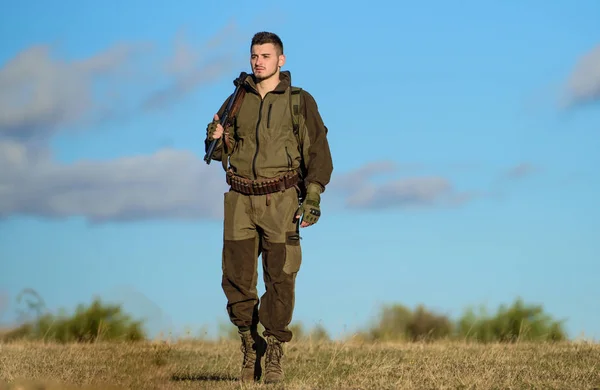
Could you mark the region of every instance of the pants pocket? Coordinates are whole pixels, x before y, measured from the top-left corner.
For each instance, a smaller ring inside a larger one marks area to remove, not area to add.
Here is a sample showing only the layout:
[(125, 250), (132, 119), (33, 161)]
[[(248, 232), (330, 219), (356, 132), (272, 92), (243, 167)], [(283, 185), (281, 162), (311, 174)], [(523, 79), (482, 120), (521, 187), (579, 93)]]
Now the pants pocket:
[(283, 270), (286, 274), (293, 274), (298, 272), (300, 268), (302, 260), (302, 252), (300, 242), (300, 235), (295, 231), (290, 232), (286, 232), (285, 255), (285, 260)]

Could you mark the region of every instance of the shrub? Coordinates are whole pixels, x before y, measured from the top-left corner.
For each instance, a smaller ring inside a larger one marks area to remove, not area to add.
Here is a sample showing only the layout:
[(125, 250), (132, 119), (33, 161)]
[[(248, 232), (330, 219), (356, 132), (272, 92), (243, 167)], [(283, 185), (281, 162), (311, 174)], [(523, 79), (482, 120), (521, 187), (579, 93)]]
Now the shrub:
[(365, 333), (358, 336), (371, 341), (400, 341), (404, 340), (417, 341), (429, 341), (450, 336), (453, 329), (453, 325), (450, 319), (443, 315), (436, 314), (426, 309), (423, 305), (419, 305), (414, 312), (405, 306), (398, 304), (393, 304), (381, 308), (378, 321)]
[(323, 325), (319, 324), (317, 324), (310, 332), (307, 338), (312, 341), (315, 342), (320, 342), (331, 341), (330, 335), (329, 334)]
[(443, 315), (439, 315), (426, 310), (423, 305), (419, 305), (416, 310), (412, 315), (406, 330), (408, 335), (412, 341), (426, 341), (446, 338), (452, 335), (453, 325), (450, 319)]
[(549, 315), (544, 314), (542, 306), (536, 305), (525, 305), (521, 299), (517, 299), (511, 307), (500, 306), (495, 316), (487, 316), (484, 309), (478, 316), (470, 307), (457, 321), (453, 321), (444, 315), (437, 314), (420, 305), (413, 311), (402, 305), (396, 304), (385, 306), (381, 309), (376, 322), (365, 332), (358, 332), (357, 337), (366, 341), (431, 341), (443, 339), (462, 339), (470, 341), (485, 342), (549, 341), (560, 341), (568, 339), (560, 321), (554, 321)]
[(563, 328), (562, 321), (555, 321), (548, 315), (544, 313), (541, 305), (525, 305), (522, 299), (517, 298), (511, 307), (500, 306), (495, 316), (486, 315), (483, 309), (478, 317), (470, 307), (458, 321), (458, 335), (467, 340), (483, 342), (506, 342), (529, 341), (561, 341), (568, 338)]
[(99, 299), (95, 299), (90, 306), (78, 305), (74, 314), (70, 317), (65, 314), (54, 315), (50, 313), (42, 314), (35, 320), (30, 321), (4, 334), (3, 339), (7, 341), (21, 339), (54, 341), (64, 343), (71, 342), (86, 343), (100, 341), (140, 341), (146, 338), (141, 321), (133, 321), (129, 315), (123, 313), (121, 307), (116, 305), (104, 305)]
[(411, 319), (412, 313), (408, 308), (400, 304), (392, 304), (394, 305), (384, 306), (380, 309), (379, 320), (373, 325), (370, 328), (365, 335), (365, 338), (372, 341), (377, 340), (381, 341), (398, 340), (402, 340), (406, 339), (408, 325)]

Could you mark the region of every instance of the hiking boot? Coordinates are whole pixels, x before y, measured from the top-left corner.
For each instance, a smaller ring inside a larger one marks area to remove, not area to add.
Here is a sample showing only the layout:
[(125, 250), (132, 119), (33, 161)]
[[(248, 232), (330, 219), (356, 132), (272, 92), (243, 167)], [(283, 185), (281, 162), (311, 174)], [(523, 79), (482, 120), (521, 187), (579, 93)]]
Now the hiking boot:
[(282, 381), (284, 378), (284, 374), (282, 366), (283, 350), (283, 343), (279, 341), (273, 336), (267, 336), (267, 346), (265, 360), (265, 372), (264, 383), (274, 383)]
[(260, 361), (265, 352), (266, 346), (265, 340), (254, 331), (248, 330), (246, 331), (238, 331), (242, 341), (240, 350), (243, 354), (243, 360), (240, 378), (242, 382), (258, 381), (262, 373), (261, 365)]

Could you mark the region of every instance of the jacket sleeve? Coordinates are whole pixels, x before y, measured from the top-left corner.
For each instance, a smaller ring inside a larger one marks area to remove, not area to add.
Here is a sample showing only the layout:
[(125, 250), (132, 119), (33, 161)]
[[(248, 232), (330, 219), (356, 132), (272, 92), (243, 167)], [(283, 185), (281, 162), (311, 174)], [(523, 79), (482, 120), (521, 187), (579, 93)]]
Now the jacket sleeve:
[(302, 149), (306, 170), (307, 171), (305, 180), (306, 184), (313, 183), (320, 185), (323, 193), (330, 181), (333, 169), (331, 153), (327, 137), (328, 130), (323, 121), (318, 109), (317, 103), (310, 93), (303, 89), (302, 94), (304, 102), (302, 110), (304, 121), (303, 129), (304, 133)]
[[(216, 160), (220, 161), (222, 156), (222, 139), (220, 139), (216, 145), (213, 152), (212, 156), (212, 160)], [(208, 149), (212, 140), (213, 139), (208, 139), (208, 127), (213, 121), (212, 119), (207, 125), (205, 131), (205, 153), (208, 152)], [(217, 112), (220, 119), (225, 110), (229, 100), (232, 95), (230, 95), (225, 100)]]

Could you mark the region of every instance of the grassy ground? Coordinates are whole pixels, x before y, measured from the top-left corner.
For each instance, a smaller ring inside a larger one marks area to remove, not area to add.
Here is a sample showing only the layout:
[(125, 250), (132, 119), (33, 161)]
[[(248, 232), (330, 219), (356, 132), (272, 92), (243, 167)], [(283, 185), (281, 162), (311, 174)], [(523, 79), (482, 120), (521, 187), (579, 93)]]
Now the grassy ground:
[[(65, 345), (18, 342), (0, 345), (0, 389), (92, 389), (226, 389), (249, 388), (324, 389), (387, 389), (391, 388), (414, 389), (521, 389), (525, 388), (556, 389), (589, 389), (600, 388), (600, 344), (585, 343), (489, 345), (442, 342), (427, 344), (380, 344), (291, 342), (287, 345), (285, 359), (286, 380), (283, 386), (254, 385), (246, 386), (236, 380), (241, 359), (238, 342), (196, 342), (123, 344)], [(18, 388), (17, 383), (28, 384)]]

